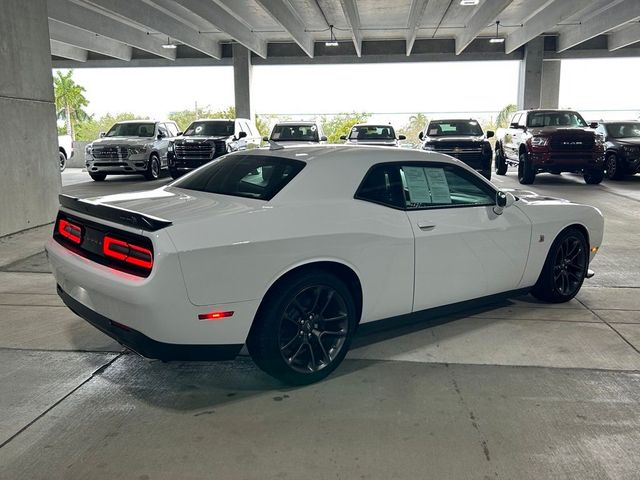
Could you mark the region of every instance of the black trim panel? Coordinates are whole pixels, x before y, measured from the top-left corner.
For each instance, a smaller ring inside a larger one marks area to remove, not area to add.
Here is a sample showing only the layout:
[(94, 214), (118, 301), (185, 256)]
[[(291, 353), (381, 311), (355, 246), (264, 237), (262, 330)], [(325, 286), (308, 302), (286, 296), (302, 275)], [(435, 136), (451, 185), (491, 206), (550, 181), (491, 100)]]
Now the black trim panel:
[(73, 298), (64, 291), (61, 286), (57, 284), (57, 292), (65, 304), (76, 314), (123, 345), (145, 357), (159, 359), (165, 361), (173, 360), (196, 361), (231, 360), (235, 358), (244, 344), (211, 345), (193, 344), (175, 344), (159, 342), (148, 337), (142, 333), (113, 321), (90, 309)]
[(72, 210), (116, 223), (129, 226), (147, 231), (156, 231), (171, 225), (171, 221), (136, 212), (110, 205), (95, 203), (91, 203), (81, 199), (60, 193), (59, 198), (60, 205), (64, 207)]

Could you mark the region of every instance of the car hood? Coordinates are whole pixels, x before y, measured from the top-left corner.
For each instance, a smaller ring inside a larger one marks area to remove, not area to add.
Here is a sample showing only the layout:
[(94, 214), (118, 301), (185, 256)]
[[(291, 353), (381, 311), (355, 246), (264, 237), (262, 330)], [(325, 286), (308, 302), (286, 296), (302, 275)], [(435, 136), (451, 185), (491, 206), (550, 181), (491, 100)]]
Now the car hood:
[(240, 214), (262, 209), (266, 202), (260, 200), (201, 192), (183, 189), (170, 186), (166, 186), (155, 190), (118, 194), (89, 199), (92, 202), (109, 205), (171, 221), (175, 224), (188, 222), (203, 217), (223, 216)]
[(228, 136), (193, 136), (181, 136), (176, 138), (174, 142), (181, 143), (199, 143), (211, 140), (225, 140), (229, 138)]
[(587, 127), (582, 128), (580, 127), (563, 127), (565, 128), (558, 127), (548, 126), (546, 127), (538, 127), (540, 128), (533, 127), (529, 128), (528, 132), (536, 136), (540, 135), (544, 136), (557, 134), (570, 135), (574, 135), (591, 136), (595, 135), (595, 131)]
[(114, 137), (104, 138), (98, 139), (92, 142), (92, 147), (104, 146), (119, 145), (144, 145), (149, 143), (153, 143), (154, 139), (153, 137), (126, 137)]
[(572, 203), (568, 200), (561, 198), (543, 195), (540, 195), (535, 192), (529, 190), (519, 189), (511, 189), (507, 188), (501, 190), (503, 191), (512, 193), (517, 199), (522, 201), (527, 204), (562, 203)]
[(346, 144), (351, 145), (363, 145), (384, 146), (397, 146), (397, 140), (347, 140)]
[(461, 136), (449, 136), (433, 137), (429, 136), (425, 137), (425, 142), (437, 144), (441, 142), (446, 143), (455, 143), (459, 142), (464, 143), (481, 143), (484, 141), (484, 137), (480, 136)]
[(620, 138), (612, 139), (612, 141), (621, 145), (637, 146), (640, 145), (640, 137), (626, 137), (624, 138)]
[(287, 146), (312, 145), (320, 145), (325, 142), (312, 141), (288, 140), (269, 140), (271, 141), (286, 147)]

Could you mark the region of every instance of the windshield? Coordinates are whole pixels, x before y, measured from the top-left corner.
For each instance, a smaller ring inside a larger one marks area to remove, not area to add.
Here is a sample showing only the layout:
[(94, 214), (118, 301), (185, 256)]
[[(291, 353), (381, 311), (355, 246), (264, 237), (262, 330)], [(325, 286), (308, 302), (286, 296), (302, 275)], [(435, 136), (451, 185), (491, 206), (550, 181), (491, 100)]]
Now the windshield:
[(388, 125), (374, 126), (376, 125), (364, 125), (360, 126), (355, 126), (352, 128), (348, 138), (351, 140), (395, 140), (396, 138), (395, 132), (392, 126)]
[(144, 122), (146, 123), (118, 123), (113, 125), (106, 134), (106, 137), (153, 137), (155, 128), (155, 123)]
[(483, 136), (483, 131), (477, 121), (469, 120), (452, 120), (450, 121), (444, 121), (430, 122), (427, 131), (427, 136)]
[(305, 164), (301, 161), (261, 155), (250, 155), (234, 154), (222, 157), (218, 160), (210, 163), (186, 177), (173, 183), (172, 186), (191, 190), (235, 196), (252, 198), (269, 201), (280, 191), (301, 171)]
[(553, 126), (576, 127), (588, 127), (586, 122), (579, 113), (570, 111), (542, 111), (540, 112), (530, 112), (527, 117), (527, 127), (542, 127)]
[(614, 138), (640, 137), (640, 122), (622, 122), (618, 123), (612, 123), (605, 125), (609, 135)]
[(183, 134), (185, 136), (230, 136), (234, 135), (234, 121), (196, 121), (191, 124)]
[(271, 136), (271, 140), (278, 141), (305, 141), (318, 142), (319, 140), (317, 126), (315, 125), (294, 125), (286, 124), (288, 125), (278, 124), (273, 129)]

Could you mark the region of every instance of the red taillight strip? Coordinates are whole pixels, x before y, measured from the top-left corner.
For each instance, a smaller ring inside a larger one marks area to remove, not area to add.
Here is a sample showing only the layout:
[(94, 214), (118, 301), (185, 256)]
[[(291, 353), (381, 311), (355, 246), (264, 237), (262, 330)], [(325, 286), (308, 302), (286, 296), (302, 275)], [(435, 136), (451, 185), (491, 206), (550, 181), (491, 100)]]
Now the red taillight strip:
[(58, 233), (65, 238), (77, 244), (81, 243), (82, 230), (80, 226), (75, 225), (64, 219), (59, 219), (58, 224)]
[(103, 239), (103, 254), (108, 257), (146, 269), (151, 270), (153, 266), (153, 255), (151, 250), (111, 237), (105, 236)]
[(221, 312), (211, 312), (202, 314), (198, 314), (198, 319), (201, 320), (215, 320), (219, 319), (233, 316), (234, 312), (232, 311), (223, 311)]

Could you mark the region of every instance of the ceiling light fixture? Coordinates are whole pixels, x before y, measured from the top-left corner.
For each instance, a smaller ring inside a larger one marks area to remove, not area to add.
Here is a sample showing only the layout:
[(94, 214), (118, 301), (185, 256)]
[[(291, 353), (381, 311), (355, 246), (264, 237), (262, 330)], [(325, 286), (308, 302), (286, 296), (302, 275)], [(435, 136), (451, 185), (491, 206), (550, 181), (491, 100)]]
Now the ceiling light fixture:
[(499, 36), (499, 27), (500, 21), (498, 20), (494, 23), (496, 23), (496, 33), (495, 37), (494, 37), (489, 40), (491, 44), (492, 43), (504, 43), (505, 39), (500, 37)]
[(325, 42), (325, 46), (330, 47), (336, 47), (338, 46), (338, 42), (333, 32), (333, 25), (329, 25), (330, 33), (330, 40)]
[(169, 49), (176, 49), (177, 47), (176, 45), (171, 43), (170, 38), (171, 37), (167, 37), (167, 43), (162, 45), (162, 48)]
[(461, 0), (460, 3), (460, 5), (465, 6), (474, 6), (479, 4), (479, 0)]

